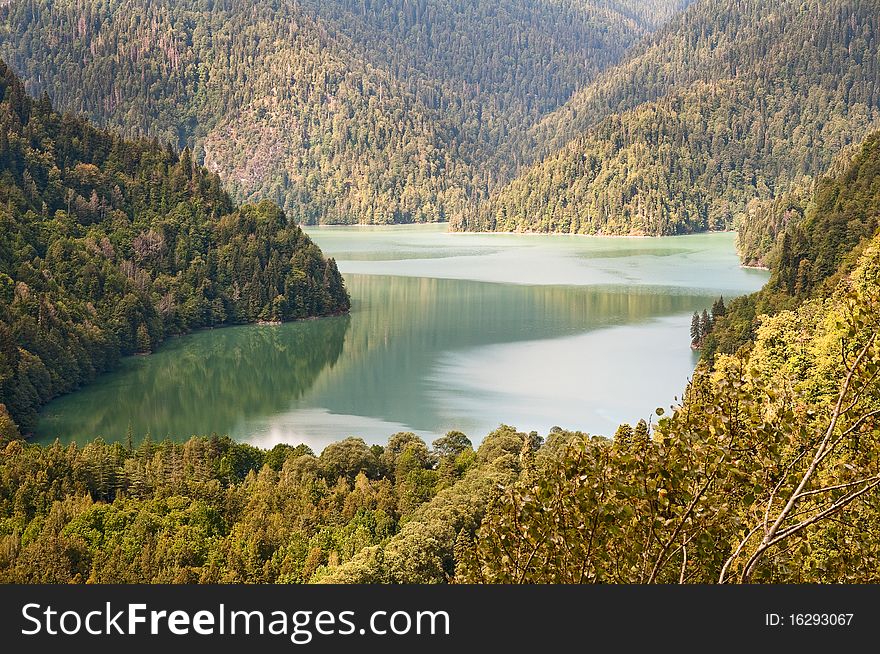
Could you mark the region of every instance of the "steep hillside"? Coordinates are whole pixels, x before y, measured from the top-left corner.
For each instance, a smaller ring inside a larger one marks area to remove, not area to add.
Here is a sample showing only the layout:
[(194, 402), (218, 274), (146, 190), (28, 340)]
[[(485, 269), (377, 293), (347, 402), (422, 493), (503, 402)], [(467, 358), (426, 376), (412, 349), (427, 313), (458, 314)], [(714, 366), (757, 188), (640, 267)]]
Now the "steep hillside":
[(670, 234), (731, 227), (752, 199), (771, 199), (806, 175), (820, 174), (846, 145), (861, 140), (880, 119), (880, 16), (871, 0), (756, 0), (706, 0), (695, 4), (670, 22), (618, 66), (606, 72), (532, 130), (533, 147), (549, 155), (467, 214), (455, 226), (461, 229), (630, 234)]
[[(866, 245), (875, 236), (880, 225), (880, 132), (873, 132), (857, 147), (852, 148), (808, 188), (794, 188), (775, 201), (750, 207), (754, 229), (741, 235), (741, 247), (748, 252), (764, 252), (763, 259), (772, 269), (771, 279), (760, 292), (734, 300), (727, 309), (726, 315), (716, 323), (703, 348), (704, 359), (710, 360), (716, 353), (733, 353), (753, 339), (762, 314), (772, 314), (796, 307), (807, 299), (827, 297), (853, 268)], [(753, 238), (762, 232), (775, 235), (772, 242), (758, 245)]]
[[(280, 445), (267, 451), (216, 436), (174, 443), (60, 445), (45, 447), (24, 443), (4, 407), (0, 412), (0, 580), (10, 582), (197, 583), (730, 583), (876, 583), (880, 551), (880, 342), (880, 235), (880, 133), (874, 133), (792, 201), (767, 209), (791, 214), (771, 248), (774, 274), (764, 291), (743, 301), (752, 313), (740, 335), (733, 325), (744, 315), (735, 301), (709, 338), (731, 328), (746, 346), (715, 354), (699, 366), (679, 406), (657, 410), (657, 424), (621, 425), (612, 439), (553, 429), (546, 439), (502, 425), (474, 451), (466, 435), (452, 431), (429, 447), (413, 433), (394, 433), (383, 447), (349, 437), (315, 455), (303, 446)], [(271, 232), (304, 239), (271, 205), (233, 210), (215, 179), (188, 159), (145, 141), (127, 142), (52, 112), (46, 99), (32, 102), (8, 70), (2, 69), (2, 143), (0, 289), (4, 294), (0, 339), (0, 399), (38, 398), (40, 390), (98, 353), (152, 346), (154, 314), (171, 330), (230, 315), (276, 317), (296, 293), (263, 304), (282, 259), (259, 265), (262, 242), (284, 252), (285, 241)], [(311, 245), (308, 258), (294, 248), (293, 280), (327, 291), (337, 276)], [(229, 270), (233, 292), (203, 274)]]
[(22, 0), (0, 8), (0, 54), (25, 78), (32, 93), (46, 91), (61, 108), (84, 113), (105, 125), (121, 127), (127, 135), (154, 135), (179, 147), (190, 146), (238, 197), (248, 199), (269, 198), (280, 204), (299, 222), (379, 223), (446, 220), (513, 172), (521, 162), (520, 143), (526, 129), (623, 56), (625, 50), (682, 4), (681, 0), (555, 0), (547, 2), (469, 0), (357, 2), (353, 0), (275, 0), (271, 2), (136, 0), (108, 3), (98, 0)]
[[(875, 582), (880, 548), (876, 526), (880, 480), (880, 389), (878, 385), (880, 310), (880, 132), (876, 132), (842, 158), (808, 190), (802, 190), (802, 217), (785, 223), (777, 241), (773, 276), (763, 291), (734, 301), (717, 323), (682, 402), (669, 413), (658, 408), (658, 424), (621, 425), (613, 440), (554, 429), (537, 452), (522, 447), (516, 460), (521, 469), (498, 484), (489, 505), (467, 503), (468, 493), (485, 493), (475, 472), (429, 502), (387, 543), (366, 548), (322, 580), (339, 583), (417, 583), (454, 581), (468, 583), (711, 583), (723, 579), (796, 583)], [(780, 517), (784, 537), (759, 553), (764, 516)], [(827, 433), (834, 434), (834, 444), (812, 474), (808, 472), (811, 455)], [(785, 513), (784, 506), (805, 474), (808, 492), (794, 502), (798, 511)], [(798, 290), (789, 287), (789, 272), (804, 268), (800, 261), (811, 262)], [(790, 209), (780, 201), (774, 210), (784, 213)], [(834, 411), (840, 397), (846, 410)]]
[[(659, 418), (655, 428), (621, 426), (613, 441), (569, 435), (557, 452), (538, 460), (531, 471), (505, 487), (486, 514), (474, 538), (460, 538), (455, 547), (455, 580), (467, 583), (875, 583), (880, 559), (880, 430), (880, 385), (877, 380), (880, 351), (876, 340), (880, 321), (880, 238), (868, 243), (853, 269), (827, 297), (808, 300), (795, 309), (762, 319), (751, 350), (717, 358), (713, 369), (699, 368), (680, 406)], [(357, 558), (341, 568), (361, 582), (366, 575), (355, 576)], [(411, 523), (390, 543), (399, 542)]]
[(193, 162), (189, 149), (179, 153), (148, 140), (127, 141), (73, 116), (55, 113), (46, 95), (34, 102), (8, 67), (0, 61), (0, 407), (0, 421), (10, 415), (24, 432), (33, 427), (37, 409), (52, 397), (70, 391), (115, 365), (121, 355), (150, 351), (167, 336), (202, 327), (262, 320), (286, 320), (346, 312), (350, 302), (333, 259), (325, 259), (318, 247), (273, 204), (236, 207), (222, 189), (218, 178)]

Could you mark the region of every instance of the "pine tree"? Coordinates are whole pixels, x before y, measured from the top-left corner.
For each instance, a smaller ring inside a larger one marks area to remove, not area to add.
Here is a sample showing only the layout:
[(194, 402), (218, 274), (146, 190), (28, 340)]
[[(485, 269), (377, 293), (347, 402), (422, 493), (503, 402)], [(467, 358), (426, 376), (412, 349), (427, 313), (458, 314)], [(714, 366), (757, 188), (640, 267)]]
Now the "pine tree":
[(712, 316), (713, 320), (725, 315), (726, 311), (726, 307), (724, 303), (723, 296), (720, 296), (719, 299), (714, 302), (712, 308)]
[(691, 338), (691, 343), (693, 347), (698, 347), (702, 340), (702, 336), (701, 321), (699, 313), (695, 311), (692, 317), (690, 332)]
[(711, 318), (707, 310), (705, 309), (701, 312), (700, 321), (700, 336), (701, 342), (711, 331), (712, 325)]
[(149, 333), (145, 324), (142, 323), (137, 330), (136, 344), (138, 352), (143, 353), (149, 353), (151, 350), (151, 343)]

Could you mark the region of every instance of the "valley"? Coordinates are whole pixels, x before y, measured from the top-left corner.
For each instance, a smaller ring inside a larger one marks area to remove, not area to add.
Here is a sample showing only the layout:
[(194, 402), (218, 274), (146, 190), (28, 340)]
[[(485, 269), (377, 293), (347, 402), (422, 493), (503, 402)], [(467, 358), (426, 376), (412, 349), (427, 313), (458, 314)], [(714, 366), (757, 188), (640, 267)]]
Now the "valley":
[[(620, 423), (649, 419), (656, 406), (670, 405), (683, 390), (697, 360), (689, 347), (687, 328), (692, 311), (707, 309), (720, 294), (729, 299), (759, 289), (767, 274), (738, 267), (732, 233), (656, 239), (589, 239), (565, 236), (538, 238), (520, 235), (462, 235), (446, 233), (443, 226), (319, 228), (307, 232), (328, 256), (336, 258), (352, 300), (351, 316), (275, 326), (238, 327), (197, 333), (176, 340), (147, 358), (135, 357), (85, 389), (51, 403), (44, 411), (36, 434), (47, 445), (60, 436), (84, 444), (97, 436), (122, 443), (130, 431), (137, 443), (148, 433), (155, 439), (187, 440), (191, 435), (223, 434), (266, 449), (281, 443), (305, 443), (317, 452), (343, 436), (358, 436), (375, 445), (397, 431), (413, 431), (429, 442), (452, 430), (464, 431), (476, 442), (502, 422), (543, 433), (557, 425), (611, 436)], [(640, 374), (649, 361), (650, 375)]]

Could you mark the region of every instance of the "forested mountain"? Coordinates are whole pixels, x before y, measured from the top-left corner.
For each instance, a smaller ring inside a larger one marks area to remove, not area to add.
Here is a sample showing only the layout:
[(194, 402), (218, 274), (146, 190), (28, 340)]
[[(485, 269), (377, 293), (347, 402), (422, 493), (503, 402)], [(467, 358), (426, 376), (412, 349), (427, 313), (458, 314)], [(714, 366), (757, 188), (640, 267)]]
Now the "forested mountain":
[[(11, 69), (0, 63), (0, 582), (552, 583), (877, 582), (880, 559), (880, 151), (877, 37), (880, 14), (869, 0), (703, 0), (608, 73), (615, 47), (663, 20), (676, 4), (561, 0), (516, 3), (450, 2), (218, 3), (48, 2), (6, 2), (3, 41), (34, 86), (60, 92), (60, 103), (156, 138), (125, 138), (53, 109), (48, 94), (34, 101)], [(260, 449), (219, 436), (194, 437), (186, 443), (124, 442), (39, 446), (22, 439), (42, 402), (88, 381), (127, 354), (149, 351), (168, 336), (205, 326), (343, 313), (350, 304), (338, 270), (279, 207), (268, 202), (238, 207), (190, 147), (196, 148), (244, 194), (275, 195), (304, 220), (430, 221), (465, 210), (464, 228), (659, 234), (726, 226), (745, 219), (739, 245), (749, 262), (770, 265), (772, 278), (760, 293), (715, 307), (711, 330), (701, 336), (703, 357), (679, 404), (608, 438), (553, 428), (546, 438), (501, 425), (475, 451), (466, 435), (452, 431), (429, 446), (411, 432), (394, 433), (383, 447), (348, 437), (316, 455), (303, 445)], [(534, 144), (557, 148), (549, 130), (574, 139), (474, 210), (472, 201)], [(559, 112), (525, 133), (536, 117), (570, 94), (569, 75), (600, 76)], [(526, 46), (541, 55), (514, 67), (513, 56)], [(385, 46), (380, 35), (395, 31), (404, 49)], [(462, 20), (452, 36), (428, 28)]]
[(732, 353), (752, 339), (759, 325), (759, 316), (795, 307), (810, 297), (825, 297), (856, 264), (858, 256), (880, 227), (880, 132), (874, 132), (861, 144), (844, 152), (826, 174), (818, 178), (809, 188), (795, 187), (776, 200), (755, 204), (750, 207), (749, 230), (740, 234), (740, 248), (772, 267), (771, 279), (760, 292), (733, 300), (722, 319), (717, 321), (704, 345), (704, 356), (709, 359), (717, 352)]
[(126, 135), (151, 135), (180, 147), (188, 146), (241, 199), (273, 199), (299, 222), (374, 223), (440, 221), (463, 211), (469, 200), (504, 180), (521, 164), (524, 131), (623, 55), (625, 50), (687, 0), (554, 0), (550, 1), (498, 0), (278, 0), (256, 3), (239, 0), (122, 0), (15, 0), (0, 9), (0, 54), (26, 79), (30, 92), (47, 92), (59, 106), (123, 129)]
[[(684, 583), (749, 582), (804, 583), (876, 582), (880, 557), (880, 421), (880, 385), (876, 382), (880, 363), (880, 234), (880, 134), (873, 134), (857, 150), (852, 160), (835, 166), (808, 195), (804, 221), (793, 221), (788, 229), (802, 235), (758, 297), (783, 292), (788, 298), (787, 308), (772, 304), (734, 353), (705, 356), (679, 405), (669, 414), (658, 408), (658, 424), (622, 425), (612, 439), (554, 430), (541, 448), (521, 447), (517, 474), (510, 474), (487, 509), (438, 497), (423, 507), (389, 543), (367, 548), (322, 579), (334, 582), (442, 582), (452, 568), (457, 583)], [(801, 269), (800, 261), (812, 261), (801, 292), (787, 288), (788, 271)], [(723, 330), (738, 317), (736, 310), (721, 317)]]
[[(7, 582), (120, 582), (553, 583), (876, 582), (880, 557), (880, 385), (876, 382), (880, 363), (880, 236), (867, 237), (867, 227), (875, 220), (880, 139), (872, 135), (845, 166), (817, 182), (798, 228), (805, 232), (803, 256), (815, 262), (832, 256), (839, 268), (786, 309), (764, 317), (744, 348), (701, 363), (681, 402), (668, 414), (658, 409), (657, 424), (622, 425), (612, 439), (553, 429), (546, 439), (505, 426), (488, 435), (475, 453), (465, 435), (453, 431), (429, 447), (411, 433), (394, 434), (385, 446), (368, 446), (354, 437), (329, 446), (317, 457), (306, 448), (281, 445), (266, 451), (218, 437), (192, 439), (185, 444), (125, 443), (41, 447), (26, 443), (6, 431), (0, 462), (0, 580)], [(862, 224), (849, 238), (843, 224)]]
[(188, 148), (179, 153), (152, 140), (124, 140), (111, 132), (96, 129), (83, 119), (54, 112), (47, 95), (34, 102), (8, 67), (0, 61), (0, 419), (6, 436), (33, 428), (37, 409), (51, 398), (75, 388), (115, 365), (121, 355), (150, 351), (166, 337), (202, 327), (262, 320), (285, 320), (346, 312), (350, 303), (335, 262), (324, 258), (319, 248), (275, 206), (267, 202), (237, 208), (222, 188), (218, 177), (195, 164)]
[(530, 131), (532, 142), (548, 156), (463, 217), (458, 229), (658, 235), (731, 227), (752, 199), (772, 199), (806, 176), (821, 174), (844, 146), (861, 140), (880, 119), (880, 15), (873, 0), (704, 0), (675, 17), (619, 65), (607, 71)]

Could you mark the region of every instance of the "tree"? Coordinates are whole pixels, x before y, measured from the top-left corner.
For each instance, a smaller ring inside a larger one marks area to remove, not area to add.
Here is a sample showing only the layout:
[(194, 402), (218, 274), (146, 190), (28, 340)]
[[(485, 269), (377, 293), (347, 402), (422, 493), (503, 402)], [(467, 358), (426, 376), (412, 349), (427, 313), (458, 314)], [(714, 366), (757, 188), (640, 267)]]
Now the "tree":
[[(857, 500), (880, 486), (880, 444), (877, 440), (880, 410), (870, 399), (880, 368), (880, 350), (877, 343), (877, 333), (873, 332), (865, 343), (846, 365), (845, 373), (827, 422), (818, 435), (789, 456), (790, 460), (773, 488), (768, 490), (762, 518), (740, 541), (720, 572), (719, 583), (727, 581), (729, 573), (742, 559), (740, 581), (749, 584), (769, 549), (784, 547), (812, 526), (822, 521), (831, 520)], [(859, 454), (855, 457), (845, 452), (847, 442)], [(749, 545), (755, 536), (761, 537), (756, 546)], [(846, 357), (847, 344), (843, 342), (841, 350)], [(841, 459), (848, 462), (841, 466)]]
[(136, 346), (139, 353), (147, 353), (151, 352), (151, 339), (146, 325), (142, 323), (137, 327)]
[(39, 406), (92, 380), (99, 374), (115, 367), (122, 356), (153, 351), (164, 338), (207, 326), (254, 321), (265, 315), (282, 320), (347, 312), (350, 304), (339, 270), (278, 207), (269, 202), (237, 207), (217, 183), (203, 184), (212, 175), (193, 163), (191, 152), (178, 153), (148, 140), (126, 141), (113, 132), (99, 130), (81, 118), (53, 113), (48, 102), (28, 99), (21, 81), (0, 61), (0, 114), (8, 115), (12, 103), (19, 105), (20, 117), (2, 128), (7, 148), (0, 164), (0, 193), (7, 200), (0, 215), (0, 329), (0, 398), (21, 432), (35, 427)]
[[(861, 141), (873, 127), (855, 111), (851, 89), (858, 84), (857, 103), (874, 116), (880, 109), (880, 96), (876, 91), (880, 68), (871, 1), (860, 0), (753, 0), (745, 5), (734, 0), (695, 3), (656, 39), (633, 51), (628, 65), (612, 68), (531, 129), (539, 155), (511, 181), (492, 189), (487, 199), (466, 207), (455, 228), (477, 230), (657, 235), (686, 233), (739, 226), (747, 258), (762, 250), (769, 234), (748, 228), (751, 202), (774, 202), (790, 185), (803, 186), (811, 177), (823, 173), (839, 153), (839, 144)], [(874, 58), (865, 70), (863, 58), (844, 51), (831, 54), (823, 43), (863, 45)], [(794, 257), (779, 280), (790, 293), (795, 288), (799, 257)], [(846, 240), (862, 236), (843, 221), (825, 233)], [(833, 142), (819, 135), (832, 133), (840, 139)], [(807, 273), (814, 276), (818, 261), (813, 261)], [(844, 81), (849, 74), (860, 80), (854, 84)], [(663, 135), (663, 148), (656, 147), (659, 133)], [(780, 226), (783, 221), (769, 221), (768, 227)], [(807, 100), (821, 93), (823, 100)]]
[(5, 404), (0, 403), (0, 445), (4, 445), (9, 442), (20, 439), (21, 437), (17, 426), (8, 412)]
[[(220, 179), (193, 165), (192, 150), (204, 147), (223, 182), (240, 200), (274, 198), (297, 223), (436, 222), (460, 215), (469, 194), (478, 197), (534, 154), (527, 153), (528, 129), (580, 87), (619, 60), (632, 44), (672, 14), (670, 0), (648, 0), (625, 8), (599, 0), (585, 0), (574, 5), (507, 1), (504, 20), (496, 20), (497, 4), (494, 0), (472, 0), (463, 14), (461, 1), (436, 3), (428, 14), (407, 0), (372, 3), (306, 0), (273, 8), (225, 3), (206, 13), (193, 2), (142, 6), (143, 22), (179, 40), (168, 49), (151, 47), (138, 54), (143, 65), (137, 75), (109, 43), (133, 43), (143, 36), (114, 4), (90, 3), (87, 12), (35, 3), (29, 12), (6, 11), (3, 22), (9, 33), (7, 55), (33, 77), (27, 81), (51, 89), (59, 105), (88, 112), (92, 119), (124, 133), (150, 134), (170, 144), (165, 150), (185, 149), (168, 162), (173, 169), (157, 191), (172, 201), (191, 190), (220, 185)], [(265, 94), (277, 73), (273, 61), (287, 72), (284, 92)], [(105, 78), (117, 81), (115, 100), (107, 103)], [(97, 24), (108, 41), (99, 43)], [(330, 110), (322, 98), (334, 97)], [(432, 38), (423, 37), (429, 22)], [(288, 26), (300, 26), (292, 36)], [(517, 66), (504, 65), (515, 57)]]
[(416, 465), (420, 467), (428, 467), (430, 454), (424, 441), (412, 432), (400, 432), (391, 436), (381, 455), (380, 462), (387, 474), (394, 478), (401, 458), (406, 454), (410, 465)]
[(265, 464), (277, 471), (281, 471), (287, 461), (305, 455), (314, 456), (313, 450), (304, 444), (295, 447), (284, 443), (280, 443), (268, 451), (264, 459)]
[(376, 459), (374, 454), (361, 438), (350, 437), (342, 441), (329, 445), (324, 449), (319, 458), (322, 473), (328, 481), (335, 482), (340, 476), (353, 481), (358, 474), (362, 472), (369, 478), (376, 478), (379, 463)]
[(474, 449), (472, 443), (468, 437), (462, 432), (453, 430), (446, 433), (444, 436), (434, 440), (432, 444), (434, 452), (439, 458), (454, 458), (466, 451)]
[(724, 316), (726, 312), (726, 308), (724, 303), (723, 296), (720, 296), (713, 304), (711, 311), (711, 313), (713, 320), (717, 320), (720, 317)]
[(699, 313), (695, 311), (692, 317), (691, 326), (690, 328), (691, 342), (692, 347), (699, 347), (702, 339), (701, 319)]

